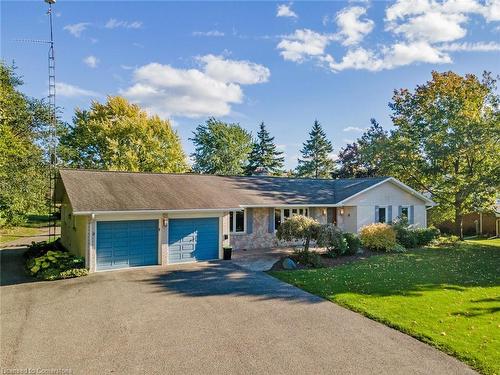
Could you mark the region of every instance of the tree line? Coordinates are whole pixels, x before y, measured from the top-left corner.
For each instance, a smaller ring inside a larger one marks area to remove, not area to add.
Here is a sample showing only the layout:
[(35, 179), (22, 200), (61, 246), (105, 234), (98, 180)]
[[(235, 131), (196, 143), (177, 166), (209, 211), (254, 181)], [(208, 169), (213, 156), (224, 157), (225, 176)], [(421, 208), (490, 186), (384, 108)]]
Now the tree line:
[[(453, 219), (458, 233), (465, 212), (491, 205), (498, 192), (500, 181), (500, 132), (499, 97), (496, 86), (497, 80), (488, 72), (481, 79), (472, 74), (461, 76), (452, 72), (433, 73), (431, 80), (413, 89), (395, 89), (390, 106), (393, 129), (385, 130), (374, 118), (364, 133), (354, 142), (343, 147), (334, 159), (332, 144), (321, 124), (315, 121), (301, 149), (297, 167), (289, 172), (284, 169), (284, 157), (264, 123), (260, 124), (256, 137), (237, 123), (228, 123), (212, 118), (197, 126), (189, 140), (195, 145), (190, 166), (178, 135), (169, 121), (148, 113), (121, 97), (109, 96), (105, 103), (92, 102), (89, 109), (76, 109), (72, 123), (57, 122), (59, 166), (116, 170), (184, 173), (189, 172), (229, 175), (251, 175), (264, 171), (271, 175), (316, 178), (340, 178), (394, 176), (417, 190), (430, 194), (438, 204), (433, 213), (435, 220)], [(0, 102), (0, 224), (21, 222), (26, 213), (41, 210), (47, 197), (47, 128), (49, 113), (45, 102), (25, 96), (20, 90), (22, 81), (13, 68), (1, 62), (0, 71), (2, 84)]]

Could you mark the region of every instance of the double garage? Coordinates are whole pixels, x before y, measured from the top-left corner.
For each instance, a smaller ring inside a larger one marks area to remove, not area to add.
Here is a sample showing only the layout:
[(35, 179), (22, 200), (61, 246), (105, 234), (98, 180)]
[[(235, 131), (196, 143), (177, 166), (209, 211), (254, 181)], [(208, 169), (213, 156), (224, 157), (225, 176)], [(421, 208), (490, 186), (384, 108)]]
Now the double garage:
[(219, 229), (219, 217), (205, 217), (201, 218), (171, 218), (165, 221), (161, 219), (139, 220), (97, 221), (95, 229), (96, 271), (162, 264), (162, 253), (166, 248), (166, 262), (170, 264), (185, 263), (218, 259), (220, 246)]

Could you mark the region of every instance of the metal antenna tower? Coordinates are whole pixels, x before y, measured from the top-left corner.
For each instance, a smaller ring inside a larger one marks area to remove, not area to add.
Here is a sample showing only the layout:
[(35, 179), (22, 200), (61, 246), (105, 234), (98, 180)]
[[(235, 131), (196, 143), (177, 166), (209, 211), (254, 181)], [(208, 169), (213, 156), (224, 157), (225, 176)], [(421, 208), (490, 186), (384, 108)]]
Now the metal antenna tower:
[(49, 45), (48, 56), (48, 88), (49, 120), (48, 143), (49, 181), (50, 194), (49, 221), (49, 240), (55, 240), (56, 236), (57, 212), (57, 208), (54, 194), (57, 175), (57, 127), (56, 104), (55, 60), (53, 30), (53, 26), (52, 5), (56, 3), (56, 0), (44, 0), (48, 5), (48, 9), (47, 14), (49, 18), (50, 36), (50, 40), (30, 39), (18, 39), (15, 41)]
[(48, 85), (48, 98), (50, 114), (49, 152), (50, 164), (49, 168), (50, 190), (50, 199), (51, 201), (49, 213), (49, 240), (55, 240), (56, 236), (56, 223), (57, 219), (56, 215), (57, 209), (55, 197), (55, 189), (57, 174), (57, 166), (58, 162), (57, 157), (57, 128), (56, 105), (56, 93), (55, 70), (55, 55), (54, 50), (53, 27), (52, 5), (55, 4), (56, 0), (45, 0), (49, 8), (47, 13), (49, 18), (50, 35), (48, 57), (48, 76), (49, 80)]

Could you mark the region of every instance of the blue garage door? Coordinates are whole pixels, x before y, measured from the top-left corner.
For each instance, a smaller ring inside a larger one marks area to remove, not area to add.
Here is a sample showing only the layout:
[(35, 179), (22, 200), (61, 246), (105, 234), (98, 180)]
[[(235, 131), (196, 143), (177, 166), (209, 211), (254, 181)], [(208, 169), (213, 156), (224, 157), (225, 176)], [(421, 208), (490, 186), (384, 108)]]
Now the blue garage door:
[(98, 270), (124, 268), (139, 266), (153, 265), (158, 264), (158, 220), (136, 220), (132, 221), (101, 221), (97, 222), (96, 264)]
[(177, 263), (197, 261), (219, 259), (219, 218), (198, 218), (196, 219), (169, 219), (168, 244), (168, 255), (169, 263)]

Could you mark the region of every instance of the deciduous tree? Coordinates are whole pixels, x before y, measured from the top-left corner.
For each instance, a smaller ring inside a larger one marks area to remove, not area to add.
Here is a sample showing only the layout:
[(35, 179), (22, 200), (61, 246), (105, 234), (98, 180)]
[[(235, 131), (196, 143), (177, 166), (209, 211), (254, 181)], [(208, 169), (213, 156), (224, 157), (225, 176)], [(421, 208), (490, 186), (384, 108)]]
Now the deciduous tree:
[(456, 233), (462, 237), (462, 225), (464, 213), (490, 206), (499, 190), (500, 180), (500, 125), (499, 96), (496, 90), (496, 80), (488, 73), (484, 74), (482, 80), (472, 74), (461, 76), (452, 72), (439, 73), (433, 71), (432, 80), (416, 88), (413, 92), (407, 89), (395, 90), (391, 105), (392, 113), (392, 120), (396, 129), (392, 133), (388, 146), (385, 150), (383, 164), (385, 171), (419, 190), (430, 193), (438, 205), (435, 209), (440, 218), (454, 220)]
[(380, 175), (381, 163), (384, 151), (388, 138), (388, 134), (375, 119), (371, 119), (371, 126), (358, 140), (341, 149), (336, 160), (337, 168), (334, 173), (334, 177), (339, 178), (371, 177)]
[(192, 155), (194, 162), (193, 168), (196, 172), (213, 174), (230, 175), (239, 175), (243, 174), (252, 146), (252, 139), (251, 134), (244, 129), (238, 124), (231, 124), (225, 123), (214, 118), (210, 118), (205, 124), (198, 125), (193, 134), (192, 140), (195, 146), (195, 151)]
[(60, 153), (63, 160), (69, 166), (112, 170), (158, 172), (185, 172), (188, 168), (186, 157), (177, 132), (173, 130), (169, 121), (162, 119), (155, 115), (150, 116), (138, 106), (130, 103), (124, 97), (107, 97), (106, 103), (102, 104), (96, 101), (92, 102), (90, 110), (77, 109), (73, 121), (73, 125), (68, 127), (60, 140)]
[(4, 62), (0, 62), (0, 78), (1, 82), (0, 95), (0, 226), (21, 224), (28, 213), (39, 213), (46, 210), (46, 197), (49, 179), (47, 165), (42, 147), (49, 117), (48, 106), (43, 102), (26, 96), (18, 89), (23, 83), (21, 79), (15, 72), (15, 67), (6, 65)]

